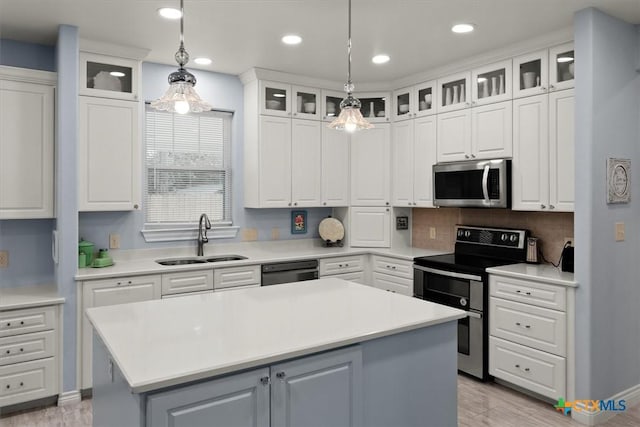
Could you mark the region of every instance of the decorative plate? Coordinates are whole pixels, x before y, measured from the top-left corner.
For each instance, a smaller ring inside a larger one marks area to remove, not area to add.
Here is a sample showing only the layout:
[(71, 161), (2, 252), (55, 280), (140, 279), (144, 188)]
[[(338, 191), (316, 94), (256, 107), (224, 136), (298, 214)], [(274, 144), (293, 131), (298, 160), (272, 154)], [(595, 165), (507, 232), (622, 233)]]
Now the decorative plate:
[(319, 225), (319, 234), (321, 238), (325, 241), (336, 242), (340, 240), (344, 239), (345, 230), (343, 224), (336, 218), (329, 217), (322, 220)]

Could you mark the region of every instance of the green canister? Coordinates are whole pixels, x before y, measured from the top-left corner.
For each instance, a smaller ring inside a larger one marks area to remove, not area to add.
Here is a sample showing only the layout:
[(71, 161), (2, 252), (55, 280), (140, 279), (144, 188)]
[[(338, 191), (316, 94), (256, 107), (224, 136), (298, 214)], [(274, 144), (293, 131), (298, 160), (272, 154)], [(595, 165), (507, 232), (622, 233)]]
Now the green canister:
[[(85, 254), (85, 263), (84, 267), (90, 266), (93, 261), (94, 249), (95, 245), (92, 243), (81, 238), (79, 245), (79, 253)], [(79, 256), (79, 263), (81, 258)]]

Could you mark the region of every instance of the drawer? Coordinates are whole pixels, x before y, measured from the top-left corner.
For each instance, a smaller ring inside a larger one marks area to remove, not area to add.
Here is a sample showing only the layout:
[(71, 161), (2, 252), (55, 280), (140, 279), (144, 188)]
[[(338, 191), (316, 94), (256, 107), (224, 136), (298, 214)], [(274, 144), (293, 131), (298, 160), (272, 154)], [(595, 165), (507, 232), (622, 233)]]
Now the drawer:
[(566, 396), (566, 362), (565, 358), (560, 357), (536, 350), (491, 336), (489, 340), (489, 374), (554, 400), (561, 396)]
[(359, 255), (357, 256), (351, 256), (328, 258), (320, 259), (319, 272), (320, 276), (324, 276), (344, 273), (360, 271), (364, 270), (366, 261), (365, 259), (365, 255)]
[(502, 338), (543, 351), (566, 357), (566, 314), (561, 312), (492, 297), (490, 301), (489, 321), (490, 325), (490, 335)]
[(252, 285), (261, 285), (261, 274), (260, 265), (253, 265), (251, 266), (228, 267), (224, 268), (215, 268), (213, 272), (213, 277), (214, 289), (216, 290), (233, 287)]
[(56, 366), (57, 366), (56, 358), (50, 358), (4, 366), (0, 366), (0, 407), (42, 398), (58, 394), (58, 378)]
[(213, 270), (209, 269), (210, 270), (203, 270), (186, 272), (163, 274), (161, 281), (162, 295), (186, 293), (210, 290), (213, 290)]
[(361, 284), (365, 284), (364, 274), (363, 270), (358, 272), (345, 273), (333, 275), (330, 277), (335, 278), (339, 278), (341, 279), (350, 281)]
[(497, 297), (514, 301), (521, 302), (555, 310), (566, 311), (566, 288), (561, 286), (557, 286), (536, 282), (495, 275), (489, 275), (490, 289), (490, 295)]
[(373, 276), (373, 286), (380, 289), (409, 296), (413, 296), (413, 280), (408, 279), (380, 273), (374, 271)]
[(0, 312), (0, 337), (10, 336), (27, 333), (55, 329), (56, 313), (57, 306), (45, 306), (29, 309), (13, 310)]
[(54, 330), (46, 331), (0, 338), (0, 366), (40, 359), (54, 356), (56, 352), (56, 339), (57, 335)]
[(389, 274), (413, 280), (413, 263), (410, 262), (388, 257), (377, 256), (373, 256), (373, 271), (386, 274)]

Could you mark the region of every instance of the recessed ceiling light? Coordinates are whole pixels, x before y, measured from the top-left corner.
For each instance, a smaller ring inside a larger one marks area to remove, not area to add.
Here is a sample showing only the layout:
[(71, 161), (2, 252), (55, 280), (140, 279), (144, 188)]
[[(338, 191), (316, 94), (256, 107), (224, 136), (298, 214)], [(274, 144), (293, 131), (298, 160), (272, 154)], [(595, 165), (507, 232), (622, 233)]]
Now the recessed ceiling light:
[(377, 55), (372, 58), (372, 62), (375, 64), (383, 64), (389, 62), (390, 58), (388, 55), (384, 54), (381, 54)]
[(563, 63), (570, 62), (574, 60), (575, 59), (571, 56), (565, 55), (567, 56), (560, 56), (557, 58), (557, 62), (559, 63)]
[(158, 14), (164, 18), (173, 20), (181, 18), (182, 14), (180, 10), (179, 9), (171, 8), (162, 8), (158, 9)]
[(300, 36), (291, 34), (290, 35), (286, 35), (281, 38), (282, 42), (289, 45), (296, 45), (301, 43), (302, 42), (302, 38)]
[(455, 33), (468, 33), (474, 31), (474, 25), (470, 24), (457, 24), (453, 26), (452, 25), (451, 31)]
[(110, 72), (110, 75), (116, 77), (124, 77), (125, 75), (125, 73), (118, 71), (114, 71)]
[(202, 57), (197, 57), (199, 58), (195, 58), (194, 61), (196, 64), (203, 65), (209, 65), (213, 62), (212, 61), (210, 58)]

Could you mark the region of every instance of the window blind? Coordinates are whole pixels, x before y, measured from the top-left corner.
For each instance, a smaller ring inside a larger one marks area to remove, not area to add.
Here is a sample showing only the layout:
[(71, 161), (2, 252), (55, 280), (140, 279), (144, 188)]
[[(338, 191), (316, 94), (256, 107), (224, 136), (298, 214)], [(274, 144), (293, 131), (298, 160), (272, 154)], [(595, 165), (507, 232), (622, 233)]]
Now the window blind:
[(230, 145), (231, 113), (213, 111), (184, 115), (154, 110), (147, 104), (145, 117), (146, 183), (145, 205), (146, 209), (146, 223), (151, 224), (197, 222), (200, 215), (205, 212), (211, 221), (220, 225), (231, 224), (231, 149)]

